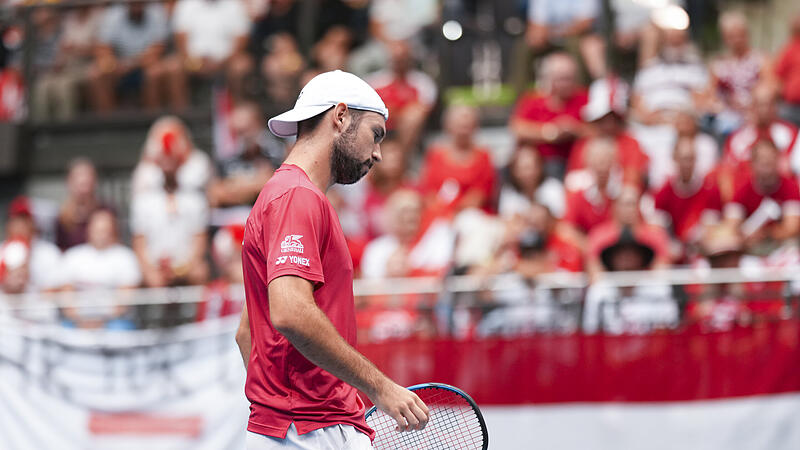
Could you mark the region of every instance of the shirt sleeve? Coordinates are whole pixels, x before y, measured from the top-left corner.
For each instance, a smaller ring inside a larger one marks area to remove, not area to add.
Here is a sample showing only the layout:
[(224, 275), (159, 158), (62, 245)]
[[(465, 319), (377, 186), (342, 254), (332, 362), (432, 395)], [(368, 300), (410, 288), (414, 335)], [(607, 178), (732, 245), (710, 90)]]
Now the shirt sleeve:
[(109, 8), (103, 15), (98, 33), (98, 41), (103, 44), (108, 45), (112, 44), (112, 43), (117, 25), (117, 20), (119, 16), (119, 6)]
[(130, 227), (133, 235), (145, 234), (147, 227), (148, 215), (147, 213), (153, 203), (148, 204), (148, 199), (149, 195), (145, 193), (141, 193), (132, 195), (132, 199), (130, 213)]
[(208, 204), (205, 196), (199, 192), (193, 191), (178, 193), (178, 201), (183, 203), (183, 208), (180, 208), (182, 215), (185, 215), (185, 219), (181, 218), (190, 226), (186, 229), (195, 234), (206, 232), (209, 221), (209, 213)]
[(142, 276), (135, 254), (132, 250), (126, 247), (121, 247), (118, 256), (119, 272), (116, 281), (117, 287), (137, 287), (141, 284)]
[(788, 74), (790, 55), (790, 46), (787, 46), (780, 54), (777, 61), (775, 65), (774, 71), (778, 78), (784, 81)]
[(599, 0), (581, 0), (577, 1), (574, 1), (572, 8), (573, 8), (573, 20), (594, 19), (599, 18)]
[(419, 102), (427, 106), (431, 106), (435, 103), (437, 96), (437, 89), (436, 85), (430, 77), (421, 72), (413, 72), (409, 78), (411, 82), (418, 92), (418, 98)]
[(229, 25), (235, 36), (242, 36), (248, 33), (250, 26), (250, 21), (245, 8), (242, 2), (230, 2), (229, 6), (230, 10), (228, 19), (229, 21)]
[(303, 187), (295, 187), (282, 196), (272, 201), (266, 209), (266, 219), (262, 239), (267, 252), (267, 283), (281, 276), (290, 275), (301, 277), (317, 285), (325, 283), (322, 267), (322, 257), (329, 222), (322, 199), (315, 192)]
[(169, 36), (169, 22), (165, 9), (159, 4), (150, 4), (147, 8), (146, 14), (150, 15), (152, 22), (152, 34), (151, 45), (166, 41)]
[(541, 24), (545, 24), (549, 23), (548, 4), (548, 0), (530, 0), (528, 8), (528, 21), (532, 23)]
[(800, 188), (796, 182), (793, 179), (785, 184), (785, 188), (782, 193), (781, 209), (784, 216), (800, 216)]
[(438, 162), (436, 159), (436, 154), (437, 150), (436, 147), (429, 147), (427, 150), (419, 180), (419, 187), (423, 194), (429, 195), (436, 192), (439, 186), (437, 186), (436, 167)]
[(578, 200), (579, 192), (570, 192), (568, 191), (566, 195), (566, 207), (564, 212), (563, 221), (567, 223), (576, 227), (579, 227), (579, 214), (578, 210), (579, 204)]
[(743, 220), (747, 218), (747, 211), (745, 207), (745, 204), (749, 197), (748, 188), (747, 184), (740, 187), (734, 194), (731, 200), (723, 206), (723, 217), (727, 219), (734, 219)]
[(172, 26), (175, 33), (181, 33), (188, 32), (190, 27), (191, 13), (191, 4), (185, 0), (179, 0), (174, 11), (172, 21)]

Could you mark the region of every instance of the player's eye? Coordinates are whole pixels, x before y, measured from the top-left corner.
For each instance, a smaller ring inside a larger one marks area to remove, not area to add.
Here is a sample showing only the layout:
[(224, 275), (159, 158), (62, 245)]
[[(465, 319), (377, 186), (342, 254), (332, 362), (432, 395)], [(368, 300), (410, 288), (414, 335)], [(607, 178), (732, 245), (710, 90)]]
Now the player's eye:
[(373, 131), (374, 137), (374, 141), (376, 144), (380, 143), (383, 139), (385, 134), (384, 130), (380, 128), (374, 128)]

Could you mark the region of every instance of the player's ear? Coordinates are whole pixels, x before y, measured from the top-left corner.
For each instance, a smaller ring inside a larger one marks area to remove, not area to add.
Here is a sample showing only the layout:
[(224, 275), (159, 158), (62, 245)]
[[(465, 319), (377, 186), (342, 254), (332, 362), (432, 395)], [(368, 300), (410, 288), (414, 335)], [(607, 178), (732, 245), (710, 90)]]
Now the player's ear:
[(346, 104), (342, 103), (338, 103), (333, 110), (333, 114), (334, 126), (337, 132), (338, 133), (342, 133), (346, 130), (346, 126), (349, 119), (348, 108)]

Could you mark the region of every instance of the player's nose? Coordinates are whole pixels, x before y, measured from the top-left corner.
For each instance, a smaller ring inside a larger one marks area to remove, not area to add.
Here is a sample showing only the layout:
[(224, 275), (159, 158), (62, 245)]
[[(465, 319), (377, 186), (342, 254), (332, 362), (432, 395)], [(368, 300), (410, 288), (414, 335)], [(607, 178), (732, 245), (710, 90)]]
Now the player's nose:
[(375, 163), (376, 162), (381, 162), (382, 160), (382, 156), (380, 146), (380, 144), (376, 144), (376, 146), (374, 150), (373, 149), (372, 157)]

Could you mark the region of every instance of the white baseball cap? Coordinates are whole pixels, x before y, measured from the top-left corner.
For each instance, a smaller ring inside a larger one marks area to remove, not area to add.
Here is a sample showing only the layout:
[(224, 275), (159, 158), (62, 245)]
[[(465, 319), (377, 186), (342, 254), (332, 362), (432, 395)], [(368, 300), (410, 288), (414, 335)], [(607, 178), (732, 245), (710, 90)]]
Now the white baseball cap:
[(605, 116), (610, 113), (614, 113), (620, 116), (624, 116), (627, 110), (628, 94), (628, 87), (626, 83), (618, 78), (614, 77), (596, 79), (589, 88), (589, 99), (587, 104), (582, 108), (581, 113), (583, 119), (588, 122), (593, 122)]
[(270, 119), (267, 124), (271, 132), (278, 137), (289, 137), (297, 135), (297, 123), (322, 113), (340, 103), (346, 104), (349, 108), (375, 112), (380, 114), (388, 121), (388, 110), (380, 97), (374, 89), (362, 79), (353, 74), (339, 70), (335, 70), (317, 75), (306, 84), (298, 96), (294, 108)]

